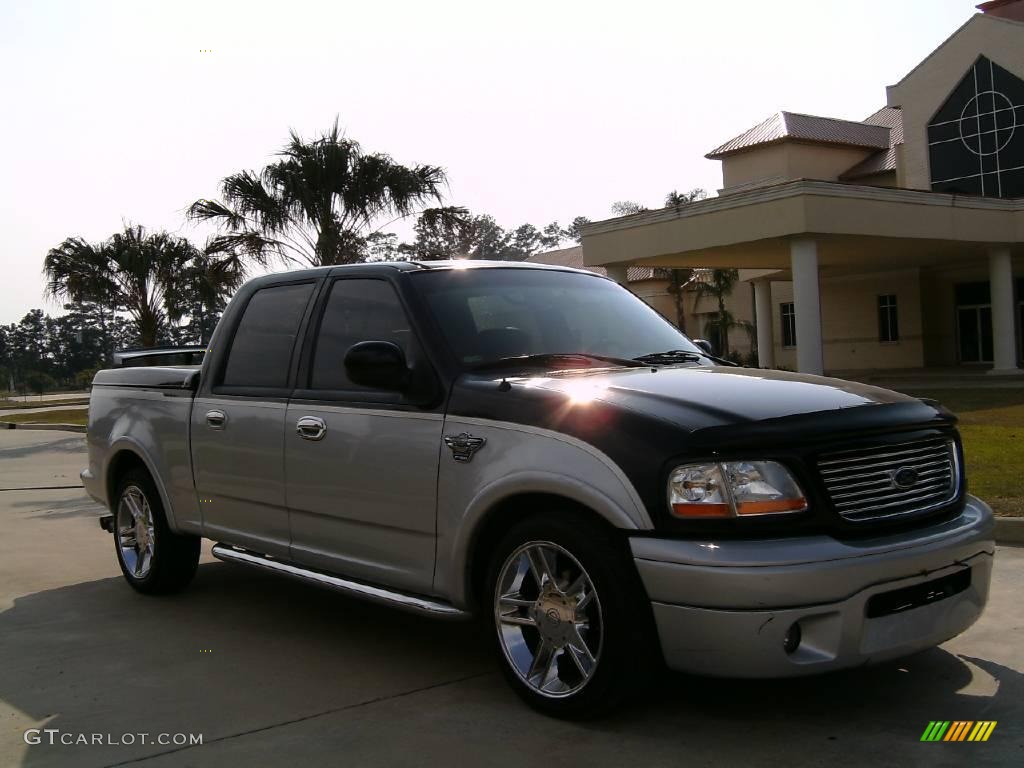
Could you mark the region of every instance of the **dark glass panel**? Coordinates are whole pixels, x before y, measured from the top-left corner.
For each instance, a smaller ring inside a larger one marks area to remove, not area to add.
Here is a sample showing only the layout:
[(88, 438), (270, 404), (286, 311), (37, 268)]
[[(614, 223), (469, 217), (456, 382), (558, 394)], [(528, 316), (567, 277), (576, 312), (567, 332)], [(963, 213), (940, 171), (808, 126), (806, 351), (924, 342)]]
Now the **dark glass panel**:
[(990, 307), (984, 307), (979, 310), (982, 361), (988, 362), (994, 360), (993, 339), (992, 311)]
[(957, 311), (960, 361), (965, 363), (980, 362), (980, 343), (977, 318), (977, 309), (961, 309)]
[(232, 341), (222, 385), (232, 387), (259, 387), (282, 388), (287, 385), (292, 353), (299, 326), (314, 285), (310, 283), (263, 288), (259, 290), (250, 298)]
[(955, 285), (955, 302), (958, 306), (965, 305), (982, 305), (990, 303), (990, 295), (989, 282), (980, 282), (962, 283)]

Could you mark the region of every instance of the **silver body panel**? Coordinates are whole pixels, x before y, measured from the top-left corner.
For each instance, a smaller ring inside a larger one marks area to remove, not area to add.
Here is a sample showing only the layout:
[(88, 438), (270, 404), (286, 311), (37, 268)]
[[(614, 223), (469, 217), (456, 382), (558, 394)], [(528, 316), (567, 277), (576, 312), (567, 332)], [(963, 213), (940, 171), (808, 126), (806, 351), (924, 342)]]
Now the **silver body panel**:
[[(279, 557), (289, 557), (289, 517), (285, 499), (284, 446), (286, 402), (264, 402), (250, 398), (198, 397), (192, 411), (192, 462), (195, 478), (195, 492), (203, 517), (203, 536), (225, 541)], [(207, 413), (220, 412), (227, 418), (222, 426), (214, 427), (207, 422)]]
[(94, 386), (91, 392), (87, 436), (89, 464), (82, 478), (87, 491), (98, 502), (109, 507), (111, 502), (108, 498), (111, 462), (121, 453), (127, 451), (144, 463), (155, 481), (172, 527), (183, 532), (198, 534), (202, 533), (202, 516), (197, 499), (193, 480), (189, 438), (189, 426), (192, 403), (191, 393), (108, 386)]
[(466, 432), (487, 440), (471, 462), (455, 461), (447, 450), (441, 460), (438, 475), (438, 563), (435, 579), (435, 592), (448, 596), (456, 605), (465, 606), (467, 599), (466, 568), (475, 534), (481, 522), (501, 501), (519, 495), (534, 493), (565, 497), (592, 510), (617, 528), (628, 530), (651, 530), (653, 526), (647, 511), (629, 480), (610, 458), (592, 446), (561, 433), (522, 425), (474, 418), (447, 417), (443, 431), (447, 436)]
[[(380, 584), (431, 594), (434, 568), (438, 456), (442, 446), (442, 416), (438, 414), (292, 403), (288, 407), (284, 440), (287, 501), (291, 523), (291, 559), (296, 562)], [(300, 436), (295, 425), (304, 417), (320, 418), (326, 428), (321, 439), (313, 440)]]
[[(616, 527), (628, 530), (652, 530), (650, 517), (628, 479), (608, 457), (590, 445), (557, 432), (503, 422), (394, 410), (372, 410), (324, 405), (293, 404), (224, 397), (169, 397), (158, 391), (95, 386), (90, 407), (90, 464), (81, 479), (95, 499), (109, 507), (105, 486), (111, 456), (126, 449), (142, 458), (161, 490), (172, 528), (354, 578), (442, 598), (461, 608), (470, 605), (466, 573), (473, 537), (487, 514), (503, 500), (531, 492), (566, 497), (594, 511)], [(488, 441), (471, 462), (457, 462), (442, 437), (465, 431)], [(298, 435), (295, 423), (304, 416), (320, 416), (328, 427), (324, 439), (309, 442)], [(224, 412), (227, 422), (219, 429), (210, 428), (205, 415), (214, 409)]]

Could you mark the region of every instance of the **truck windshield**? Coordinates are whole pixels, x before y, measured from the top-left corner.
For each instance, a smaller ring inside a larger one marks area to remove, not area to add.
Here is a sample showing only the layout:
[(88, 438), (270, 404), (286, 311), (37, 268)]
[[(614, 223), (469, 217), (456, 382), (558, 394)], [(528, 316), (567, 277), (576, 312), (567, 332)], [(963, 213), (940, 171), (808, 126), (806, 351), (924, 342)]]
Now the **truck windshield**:
[(517, 357), (529, 357), (523, 365), (544, 365), (544, 359), (573, 355), (628, 361), (670, 351), (681, 354), (678, 362), (695, 362), (702, 352), (672, 325), (637, 297), (613, 282), (587, 274), (549, 270), (498, 267), (416, 272), (414, 278), (449, 346), (465, 367), (478, 368)]

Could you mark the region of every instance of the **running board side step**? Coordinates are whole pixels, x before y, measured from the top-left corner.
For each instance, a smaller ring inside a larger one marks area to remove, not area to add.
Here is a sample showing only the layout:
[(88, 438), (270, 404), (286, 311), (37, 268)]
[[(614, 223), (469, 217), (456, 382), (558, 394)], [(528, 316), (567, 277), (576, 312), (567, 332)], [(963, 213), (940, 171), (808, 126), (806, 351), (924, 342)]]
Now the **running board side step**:
[(272, 558), (218, 543), (212, 549), (211, 555), (223, 561), (246, 564), (340, 592), (357, 598), (434, 618), (452, 620), (462, 620), (471, 618), (471, 614), (447, 603), (349, 580), (344, 578), (280, 561)]

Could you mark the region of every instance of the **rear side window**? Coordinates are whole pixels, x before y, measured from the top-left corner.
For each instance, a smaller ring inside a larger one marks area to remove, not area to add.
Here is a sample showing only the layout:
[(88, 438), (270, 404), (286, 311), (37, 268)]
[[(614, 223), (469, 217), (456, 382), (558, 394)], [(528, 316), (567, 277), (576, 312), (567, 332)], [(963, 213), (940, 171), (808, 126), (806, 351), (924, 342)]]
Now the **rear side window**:
[(398, 345), (404, 352), (408, 361), (413, 362), (417, 357), (417, 350), (408, 319), (392, 285), (385, 281), (373, 279), (341, 279), (334, 283), (324, 310), (313, 356), (311, 388), (321, 390), (361, 390), (366, 388), (349, 382), (343, 363), (346, 352), (356, 343), (367, 341), (387, 341)]
[(311, 283), (263, 288), (254, 293), (246, 307), (235, 334), (229, 354), (222, 384), (229, 387), (254, 387), (283, 388), (287, 386), (291, 359), (300, 323), (314, 287)]

